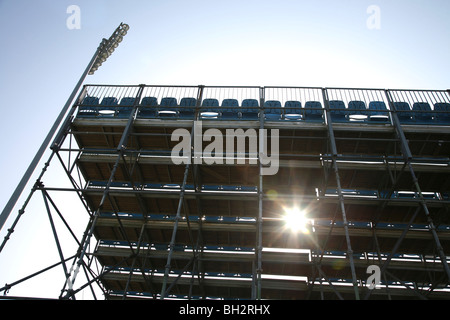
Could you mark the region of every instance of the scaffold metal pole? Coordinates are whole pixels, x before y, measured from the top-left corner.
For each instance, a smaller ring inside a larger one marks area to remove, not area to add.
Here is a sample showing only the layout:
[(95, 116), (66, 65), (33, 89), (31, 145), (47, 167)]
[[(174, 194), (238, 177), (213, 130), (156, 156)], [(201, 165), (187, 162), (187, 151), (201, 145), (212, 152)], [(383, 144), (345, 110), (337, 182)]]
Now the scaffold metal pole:
[(263, 138), (261, 135), (264, 129), (264, 120), (265, 114), (264, 116), (265, 93), (264, 88), (260, 88), (260, 98), (259, 127), (260, 131), (259, 136), (260, 141), (259, 144), (259, 154), (258, 159), (259, 169), (258, 192), (258, 211), (256, 231), (256, 257), (257, 261), (256, 266), (256, 278), (257, 284), (256, 286), (257, 290), (257, 294), (256, 299), (261, 301), (262, 295), (262, 276), (263, 268), (262, 264), (263, 236), (263, 198), (264, 194), (263, 189), (263, 164), (261, 158), (262, 153), (265, 151), (269, 152), (268, 148), (269, 147), (263, 144), (268, 140)]
[[(166, 296), (172, 287), (171, 285), (166, 291), (168, 283), (172, 257), (176, 240), (179, 222), (182, 219), (181, 214), (182, 207), (184, 206), (184, 199), (186, 187), (188, 176), (191, 171), (191, 167), (198, 162), (194, 160), (196, 160), (199, 156), (201, 161), (203, 161), (200, 155), (195, 154), (195, 141), (197, 138), (197, 136), (201, 137), (203, 132), (198, 132), (199, 130), (201, 131), (201, 126), (198, 126), (196, 121), (193, 121), (190, 138), (191, 144), (191, 150), (194, 150), (194, 157), (189, 157), (188, 163), (186, 164), (183, 179), (179, 196), (178, 205), (173, 228), (172, 233), (171, 240), (169, 244), (169, 250), (167, 259), (166, 263), (160, 299), (163, 300)], [(197, 103), (194, 120), (198, 119), (199, 107), (198, 103), (201, 101), (197, 99)], [(203, 93), (204, 86), (199, 86), (198, 97), (199, 95), (200, 99)], [(194, 253), (193, 259), (190, 260), (189, 265), (197, 258)]]
[[(80, 268), (83, 263), (84, 256), (86, 255), (89, 244), (94, 232), (95, 226), (103, 208), (105, 202), (109, 195), (110, 188), (115, 176), (117, 170), (126, 151), (128, 138), (129, 137), (134, 120), (134, 116), (137, 110), (137, 103), (135, 102), (134, 104), (121, 138), (119, 144), (116, 149), (117, 154), (116, 159), (100, 202), (97, 209), (88, 226), (89, 230), (85, 235), (81, 244), (80, 244), (78, 260), (73, 266), (68, 274), (66, 284), (68, 287), (68, 291), (66, 298), (72, 297), (73, 293), (73, 286), (77, 277)], [(143, 86), (140, 86), (138, 94), (138, 98), (142, 94)], [(70, 279), (71, 275), (73, 279)]]
[(327, 127), (329, 136), (329, 142), (331, 146), (332, 160), (335, 176), (336, 177), (337, 191), (339, 202), (340, 209), (342, 216), (346, 242), (347, 246), (347, 258), (348, 256), (351, 271), (353, 287), (356, 300), (360, 300), (358, 284), (355, 268), (353, 253), (349, 232), (348, 223), (347, 219), (345, 206), (344, 201), (344, 197), (342, 191), (340, 178), (337, 160), (338, 158), (338, 154), (332, 122), (328, 101), (327, 92), (324, 88), (322, 91), (325, 105), (325, 110), (324, 110), (327, 123)]
[(395, 106), (393, 102), (392, 96), (389, 90), (386, 90), (386, 95), (390, 105), (393, 111), (394, 125), (395, 128), (400, 137), (403, 152), (405, 153), (405, 161), (409, 169), (414, 187), (419, 196), (419, 201), (418, 205), (422, 207), (424, 213), (428, 223), (430, 231), (435, 242), (437, 251), (444, 269), (448, 278), (449, 283), (450, 281), (450, 268), (447, 262), (447, 257), (445, 254), (438, 235), (436, 229), (434, 222), (429, 212), (427, 204), (425, 200), (412, 164), (413, 157), (410, 149), (408, 141), (405, 136), (401, 125), (397, 115)]

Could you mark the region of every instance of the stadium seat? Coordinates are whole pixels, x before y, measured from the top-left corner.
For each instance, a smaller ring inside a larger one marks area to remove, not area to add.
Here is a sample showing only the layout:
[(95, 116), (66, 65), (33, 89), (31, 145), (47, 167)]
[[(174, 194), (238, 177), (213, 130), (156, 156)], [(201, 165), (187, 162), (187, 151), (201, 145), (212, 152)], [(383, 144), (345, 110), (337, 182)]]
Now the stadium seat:
[(242, 103), (242, 119), (249, 120), (258, 120), (259, 118), (259, 105), (258, 100), (254, 99), (244, 99)]
[(146, 183), (148, 184), (144, 184), (144, 188), (147, 189), (159, 189), (163, 187), (163, 184), (151, 183)]
[(434, 106), (434, 110), (437, 111), (439, 111), (439, 113), (437, 112), (435, 114), (435, 118), (438, 123), (445, 124), (450, 124), (450, 103), (436, 103)]
[(241, 186), (241, 191), (248, 192), (255, 192), (257, 191), (257, 187), (255, 186)]
[(177, 107), (178, 107), (177, 103), (177, 99), (172, 97), (166, 97), (161, 100), (159, 111), (159, 115), (160, 117), (169, 118), (173, 118), (177, 116)]
[(224, 99), (222, 102), (221, 114), (221, 118), (224, 119), (238, 119), (239, 117), (239, 104), (237, 99)]
[(157, 98), (155, 97), (144, 97), (141, 102), (141, 107), (138, 116), (140, 118), (156, 118), (158, 114), (157, 105), (158, 107)]
[(374, 121), (387, 122), (389, 119), (389, 113), (386, 106), (385, 102), (381, 101), (373, 101), (369, 103), (369, 119), (370, 121)]
[(429, 103), (425, 102), (417, 102), (413, 104), (413, 109), (412, 107), (413, 113), (413, 118), (414, 118), (416, 122), (421, 122), (428, 123), (432, 121), (433, 119), (433, 114)]
[(343, 101), (337, 100), (332, 100), (330, 101), (329, 102), (330, 114), (332, 122), (343, 122), (347, 121), (345, 104)]
[(312, 121), (316, 122), (318, 121), (322, 122), (323, 120), (323, 111), (322, 104), (318, 101), (309, 101), (305, 103), (304, 113), (304, 117), (306, 121)]
[(130, 97), (126, 97), (122, 98), (119, 105), (117, 117), (122, 118), (129, 118), (130, 115), (132, 111), (136, 98)]
[(202, 103), (201, 114), (202, 118), (211, 119), (217, 119), (217, 118), (220, 114), (219, 106), (219, 102), (217, 99), (213, 98), (207, 98), (209, 99), (204, 99)]
[(348, 113), (349, 119), (355, 120), (362, 121), (366, 120), (368, 115), (366, 105), (363, 101), (350, 101), (348, 105)]
[(273, 100), (269, 100), (265, 102), (264, 115), (265, 113), (265, 119), (270, 121), (271, 120), (281, 120), (282, 116), (282, 111), (281, 106), (282, 108), (280, 101)]
[(287, 101), (285, 102), (284, 111), (284, 118), (287, 120), (301, 120), (302, 118), (302, 106), (300, 101)]
[(113, 97), (106, 97), (102, 99), (99, 110), (99, 116), (115, 116), (116, 112), (116, 107), (117, 109), (118, 102), (117, 98)]
[(410, 106), (407, 102), (394, 102), (394, 106), (396, 111), (397, 111), (397, 115), (401, 123), (408, 123), (412, 121), (412, 114)]
[(80, 105), (77, 117), (94, 117), (98, 115), (98, 111), (99, 111), (98, 107), (99, 103), (99, 98), (95, 97), (85, 97)]
[(190, 120), (194, 119), (195, 115), (195, 109), (197, 101), (195, 98), (189, 97), (185, 97), (180, 100), (179, 118), (183, 119), (190, 119)]
[(202, 190), (209, 191), (218, 191), (220, 190), (220, 186), (216, 185), (203, 185), (202, 188)]
[(223, 185), (222, 184), (221, 190), (226, 191), (238, 191), (238, 187), (237, 186)]

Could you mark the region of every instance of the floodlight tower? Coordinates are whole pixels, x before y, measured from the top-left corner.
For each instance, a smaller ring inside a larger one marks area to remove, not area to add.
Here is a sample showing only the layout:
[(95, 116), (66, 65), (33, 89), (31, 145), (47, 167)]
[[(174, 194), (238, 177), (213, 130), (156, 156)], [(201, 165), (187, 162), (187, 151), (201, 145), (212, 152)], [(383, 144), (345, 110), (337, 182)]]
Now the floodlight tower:
[[(60, 125), (72, 102), (88, 74), (93, 75), (98, 69), (108, 58), (120, 44), (129, 29), (129, 25), (121, 23), (116, 29), (109, 39), (103, 39), (100, 44), (72, 92), (69, 98), (61, 111), (29, 166), (16, 188), (8, 202), (0, 215), (0, 230), (2, 229), (12, 210), (26, 185), (47, 148), (56, 131)], [(23, 209), (21, 209), (18, 216), (15, 221), (12, 228), (8, 230), (8, 233), (4, 241), (0, 247), (0, 253), (13, 230), (15, 226), (20, 218)]]

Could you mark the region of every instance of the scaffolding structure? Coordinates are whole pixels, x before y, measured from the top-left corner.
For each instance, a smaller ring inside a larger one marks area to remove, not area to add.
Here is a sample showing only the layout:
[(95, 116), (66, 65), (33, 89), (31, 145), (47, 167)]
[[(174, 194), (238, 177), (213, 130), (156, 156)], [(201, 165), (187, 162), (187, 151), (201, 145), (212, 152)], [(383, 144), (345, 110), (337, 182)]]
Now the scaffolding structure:
[[(86, 85), (70, 110), (51, 146), (51, 154), (1, 246), (5, 246), (35, 192), (42, 193), (61, 260), (47, 269), (63, 266), (66, 277), (58, 298), (73, 299), (83, 290), (90, 287), (96, 298), (119, 299), (450, 299), (450, 293), (450, 118), (450, 90), (399, 90), (344, 88), (173, 86), (145, 85)], [(77, 251), (65, 253), (50, 213), (55, 210), (62, 220), (71, 207), (58, 207), (52, 199), (53, 192), (76, 194), (88, 217), (84, 234), (76, 235)], [(299, 207), (308, 217), (304, 232), (293, 233), (286, 228), (285, 209)], [(63, 169), (71, 185), (65, 187), (44, 185), (44, 175), (54, 160)], [(246, 150), (226, 149), (225, 143), (230, 132), (244, 144)], [(187, 156), (173, 153), (181, 141), (180, 128), (187, 135), (189, 146)], [(263, 174), (270, 167), (263, 157), (277, 158), (275, 174)], [(380, 271), (378, 284), (369, 280), (373, 266)], [(6, 291), (21, 280), (5, 285), (0, 291)], [(223, 144), (223, 153), (211, 147)], [(76, 282), (82, 272), (87, 281)]]

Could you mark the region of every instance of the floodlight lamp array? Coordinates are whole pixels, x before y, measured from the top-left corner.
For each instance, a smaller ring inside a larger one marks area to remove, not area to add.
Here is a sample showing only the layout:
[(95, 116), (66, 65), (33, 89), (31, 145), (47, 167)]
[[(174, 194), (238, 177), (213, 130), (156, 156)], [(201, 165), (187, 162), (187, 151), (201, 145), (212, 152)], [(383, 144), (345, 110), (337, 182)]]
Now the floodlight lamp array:
[(89, 76), (90, 75), (94, 74), (98, 69), (108, 58), (110, 56), (123, 40), (123, 38), (127, 33), (129, 29), (129, 25), (122, 23), (120, 25), (114, 32), (108, 40), (104, 38), (100, 44), (97, 57), (89, 72)]

